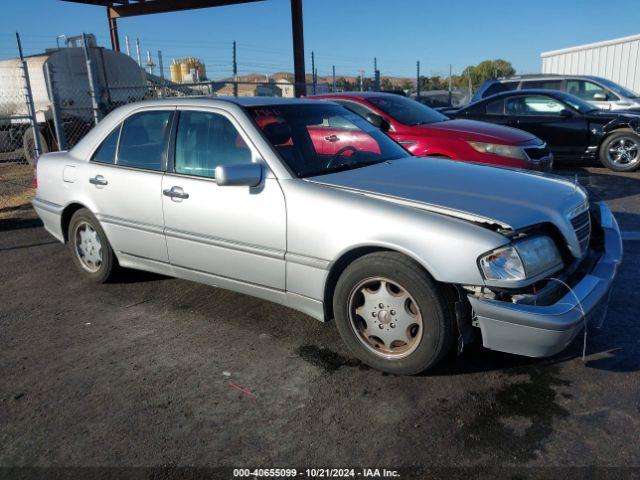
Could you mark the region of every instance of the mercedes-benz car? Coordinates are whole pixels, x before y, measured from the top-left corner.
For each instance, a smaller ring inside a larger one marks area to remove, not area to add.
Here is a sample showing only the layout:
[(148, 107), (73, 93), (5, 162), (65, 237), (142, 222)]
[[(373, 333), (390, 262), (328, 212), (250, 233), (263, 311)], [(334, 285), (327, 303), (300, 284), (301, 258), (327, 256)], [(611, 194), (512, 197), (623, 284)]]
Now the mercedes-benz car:
[[(361, 117), (334, 103), (314, 100), (200, 98), (157, 100), (124, 106), (109, 114), (70, 151), (44, 154), (37, 163), (35, 208), (47, 230), (67, 246), (76, 269), (89, 280), (105, 282), (127, 273), (125, 268), (146, 270), (237, 291), (287, 306), (322, 321), (334, 319), (343, 341), (362, 362), (389, 373), (413, 374), (432, 367), (457, 342), (459, 348), (478, 338), (486, 348), (535, 357), (551, 355), (565, 348), (606, 300), (623, 253), (617, 222), (605, 204), (591, 203), (582, 187), (557, 177), (520, 170), (413, 156)], [(324, 151), (312, 138), (329, 122), (353, 133), (353, 141), (337, 151)]]

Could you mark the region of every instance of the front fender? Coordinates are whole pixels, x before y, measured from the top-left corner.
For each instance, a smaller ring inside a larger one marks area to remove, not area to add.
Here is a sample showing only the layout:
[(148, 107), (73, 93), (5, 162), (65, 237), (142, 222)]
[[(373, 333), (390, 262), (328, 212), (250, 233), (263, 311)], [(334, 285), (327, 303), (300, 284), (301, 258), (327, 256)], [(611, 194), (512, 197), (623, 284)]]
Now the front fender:
[(636, 133), (640, 134), (640, 118), (626, 118), (622, 116), (619, 116), (603, 126), (603, 132), (606, 134), (610, 133), (615, 130), (622, 128), (628, 128), (632, 129)]

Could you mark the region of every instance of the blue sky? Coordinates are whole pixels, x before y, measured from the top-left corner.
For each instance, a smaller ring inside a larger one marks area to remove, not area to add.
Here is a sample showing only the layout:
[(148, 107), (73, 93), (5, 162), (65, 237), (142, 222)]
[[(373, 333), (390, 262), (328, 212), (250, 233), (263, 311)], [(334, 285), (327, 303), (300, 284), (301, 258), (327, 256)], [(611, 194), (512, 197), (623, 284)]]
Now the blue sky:
[[(310, 72), (310, 52), (314, 49), (319, 75), (328, 75), (335, 63), (338, 74), (356, 74), (363, 68), (366, 75), (372, 75), (374, 55), (383, 75), (415, 76), (415, 60), (420, 60), (423, 74), (446, 74), (451, 63), (455, 73), (486, 58), (501, 58), (511, 61), (519, 73), (535, 72), (540, 70), (540, 52), (640, 33), (640, 13), (637, 0), (482, 0), (459, 0), (452, 2), (428, 0), (304, 0), (304, 23), (307, 64)], [(122, 19), (119, 23), (121, 45), (124, 50), (124, 36), (139, 38), (144, 52), (162, 50), (166, 67), (171, 58), (191, 55), (203, 58), (210, 78), (229, 76), (231, 69), (231, 42), (237, 40), (240, 73), (292, 70), (290, 11), (289, 0), (267, 0), (257, 3)], [(27, 53), (35, 53), (55, 45), (55, 37), (60, 34), (95, 33), (101, 46), (109, 46), (105, 9), (55, 0), (4, 0), (0, 21), (0, 58), (15, 57), (13, 31), (21, 32)]]

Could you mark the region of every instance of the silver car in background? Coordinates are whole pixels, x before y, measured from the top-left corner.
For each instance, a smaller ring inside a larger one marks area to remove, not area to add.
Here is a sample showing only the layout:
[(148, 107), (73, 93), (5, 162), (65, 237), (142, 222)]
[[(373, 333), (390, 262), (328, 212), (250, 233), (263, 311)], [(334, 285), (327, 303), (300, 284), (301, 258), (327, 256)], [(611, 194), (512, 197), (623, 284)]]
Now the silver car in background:
[(324, 322), (335, 318), (342, 340), (361, 361), (389, 373), (414, 374), (433, 366), (458, 339), (458, 346), (479, 337), (486, 348), (536, 357), (560, 352), (582, 329), (585, 321), (607, 297), (622, 256), (620, 232), (613, 216), (605, 204), (590, 204), (584, 190), (571, 182), (537, 173), (444, 160), (414, 157), (366, 121), (342, 107), (321, 101), (254, 98), (176, 98), (129, 105), (112, 112), (71, 151), (43, 155), (37, 165), (37, 194), (33, 204), (49, 233), (68, 245), (77, 269), (95, 282), (109, 281), (121, 267), (145, 270), (238, 291), (291, 307)]

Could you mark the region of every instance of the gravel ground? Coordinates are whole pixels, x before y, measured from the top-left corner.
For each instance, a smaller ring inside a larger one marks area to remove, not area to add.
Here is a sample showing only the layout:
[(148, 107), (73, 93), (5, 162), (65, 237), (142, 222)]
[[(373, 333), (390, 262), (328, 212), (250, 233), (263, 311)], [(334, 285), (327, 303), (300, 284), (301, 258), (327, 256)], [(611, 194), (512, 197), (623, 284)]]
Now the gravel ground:
[[(116, 284), (92, 285), (76, 274), (66, 249), (45, 232), (31, 210), (20, 209), (11, 218), (0, 220), (0, 261), (2, 276), (0, 294), (0, 379), (0, 466), (316, 466), (438, 467), (459, 466), (640, 466), (640, 326), (638, 322), (640, 241), (625, 241), (625, 256), (603, 329), (589, 331), (587, 362), (581, 360), (582, 336), (560, 355), (549, 359), (533, 360), (471, 346), (460, 357), (451, 352), (437, 368), (422, 376), (406, 377), (387, 375), (361, 365), (343, 348), (334, 324), (323, 324), (292, 310), (239, 294), (145, 273), (132, 273)], [(640, 173), (617, 174), (598, 168), (564, 171), (578, 174), (594, 195), (609, 202), (626, 232), (640, 231)]]

